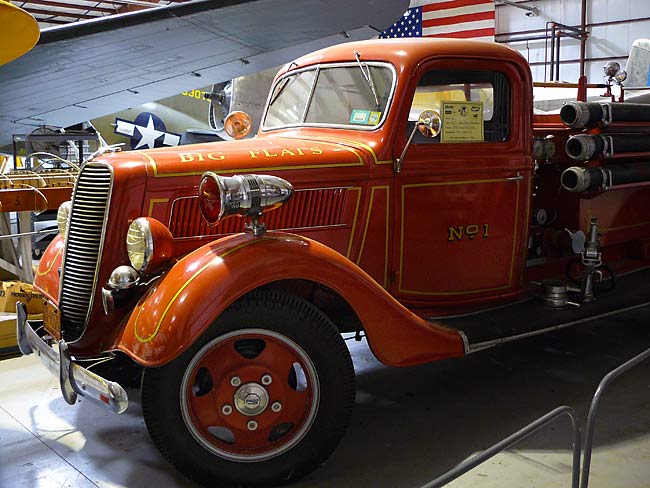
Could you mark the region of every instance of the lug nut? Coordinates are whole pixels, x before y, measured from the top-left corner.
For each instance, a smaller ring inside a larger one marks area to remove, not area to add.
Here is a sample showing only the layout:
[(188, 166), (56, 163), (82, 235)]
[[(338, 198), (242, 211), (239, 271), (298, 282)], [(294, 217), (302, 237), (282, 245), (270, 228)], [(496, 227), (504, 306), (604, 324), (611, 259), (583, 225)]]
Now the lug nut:
[(270, 375), (266, 374), (267, 375), (263, 375), (261, 379), (262, 384), (266, 386), (271, 384), (272, 382), (272, 378)]
[(276, 413), (281, 411), (282, 407), (281, 403), (279, 402), (274, 402), (271, 406), (271, 410)]
[(250, 420), (247, 424), (248, 429), (252, 431), (256, 430), (258, 428), (258, 424), (257, 421), (253, 420)]
[(232, 412), (233, 411), (232, 406), (231, 406), (227, 404), (223, 405), (221, 410), (224, 415), (230, 415)]
[(237, 387), (241, 385), (241, 380), (239, 377), (235, 376), (231, 378), (230, 382), (233, 387)]

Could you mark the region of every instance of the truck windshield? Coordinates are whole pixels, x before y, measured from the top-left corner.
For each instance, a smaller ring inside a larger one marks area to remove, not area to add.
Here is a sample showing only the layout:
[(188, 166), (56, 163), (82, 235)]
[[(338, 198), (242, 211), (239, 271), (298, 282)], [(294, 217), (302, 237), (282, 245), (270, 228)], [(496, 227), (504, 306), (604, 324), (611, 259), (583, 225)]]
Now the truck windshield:
[(383, 63), (364, 62), (363, 65), (373, 82), (375, 93), (369, 88), (367, 79), (357, 63), (329, 66), (321, 66), (286, 75), (274, 85), (264, 119), (263, 128), (268, 129), (292, 126), (331, 126), (371, 130), (380, 125), (385, 118), (393, 93), (395, 81), (395, 73), (392, 67)]

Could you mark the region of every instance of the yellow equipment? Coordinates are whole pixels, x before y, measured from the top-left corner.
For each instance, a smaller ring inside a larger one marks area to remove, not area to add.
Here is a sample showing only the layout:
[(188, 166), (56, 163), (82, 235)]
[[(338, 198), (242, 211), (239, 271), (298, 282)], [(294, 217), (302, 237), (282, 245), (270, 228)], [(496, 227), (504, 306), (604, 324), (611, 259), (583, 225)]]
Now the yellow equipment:
[(39, 40), (40, 34), (38, 23), (30, 14), (16, 6), (4, 0), (0, 0), (0, 23), (3, 27), (2, 37), (0, 35), (0, 65), (5, 64), (21, 56), (33, 48)]

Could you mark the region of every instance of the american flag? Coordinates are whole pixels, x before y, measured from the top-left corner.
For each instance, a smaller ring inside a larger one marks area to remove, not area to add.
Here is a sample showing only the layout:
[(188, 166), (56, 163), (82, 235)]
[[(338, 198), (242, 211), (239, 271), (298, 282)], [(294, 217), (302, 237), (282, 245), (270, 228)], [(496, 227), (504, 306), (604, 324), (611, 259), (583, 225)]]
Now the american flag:
[(495, 32), (495, 13), (494, 0), (411, 0), (411, 6), (396, 23), (381, 34), (379, 38), (422, 37), (446, 37), (475, 39), (493, 41)]

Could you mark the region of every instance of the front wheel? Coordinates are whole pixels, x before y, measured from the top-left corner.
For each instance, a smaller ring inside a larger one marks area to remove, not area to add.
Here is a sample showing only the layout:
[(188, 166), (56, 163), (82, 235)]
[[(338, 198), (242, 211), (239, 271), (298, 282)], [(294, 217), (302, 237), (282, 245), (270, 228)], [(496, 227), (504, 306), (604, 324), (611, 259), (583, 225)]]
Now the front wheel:
[(144, 417), (152, 439), (168, 461), (188, 477), (205, 484), (264, 485), (280, 483), (306, 475), (322, 463), (338, 445), (348, 424), (354, 399), (354, 371), (349, 353), (338, 331), (328, 318), (307, 301), (287, 294), (268, 292), (254, 294), (232, 305), (188, 351), (167, 365), (144, 371), (142, 398)]

